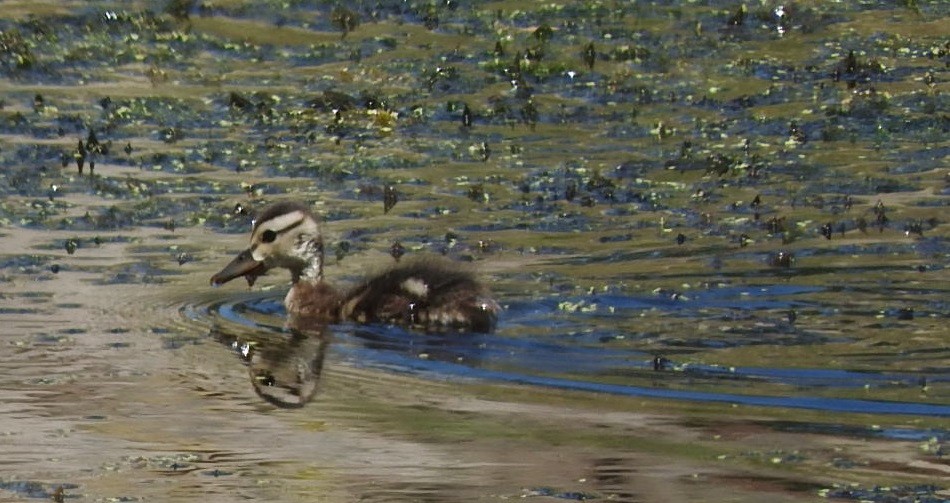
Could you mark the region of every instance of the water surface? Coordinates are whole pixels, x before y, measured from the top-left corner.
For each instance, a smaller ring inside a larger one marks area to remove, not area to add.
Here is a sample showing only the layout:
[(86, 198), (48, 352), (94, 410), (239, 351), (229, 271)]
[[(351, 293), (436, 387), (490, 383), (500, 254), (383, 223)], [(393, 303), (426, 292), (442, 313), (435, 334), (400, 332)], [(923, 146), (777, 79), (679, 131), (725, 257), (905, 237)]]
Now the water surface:
[[(524, 497), (537, 500), (682, 501), (947, 500), (950, 387), (948, 314), (947, 9), (943, 2), (868, 2), (830, 5), (629, 3), (415, 2), (310, 5), (304, 2), (96, 2), (79, 3), (5, 2), (0, 17), (0, 387), (0, 500), (71, 500), (490, 501)], [(392, 262), (389, 251), (397, 240), (411, 255), (438, 254), (463, 263), (492, 285), (505, 309), (495, 334), (425, 334), (394, 327), (340, 324), (299, 333), (286, 327), (282, 301), (288, 278), (271, 273), (250, 290), (236, 283), (212, 290), (207, 279), (244, 246), (254, 209), (285, 198), (307, 201), (325, 221), (331, 282), (347, 284)], [(388, 186), (397, 194), (395, 206), (383, 207)]]

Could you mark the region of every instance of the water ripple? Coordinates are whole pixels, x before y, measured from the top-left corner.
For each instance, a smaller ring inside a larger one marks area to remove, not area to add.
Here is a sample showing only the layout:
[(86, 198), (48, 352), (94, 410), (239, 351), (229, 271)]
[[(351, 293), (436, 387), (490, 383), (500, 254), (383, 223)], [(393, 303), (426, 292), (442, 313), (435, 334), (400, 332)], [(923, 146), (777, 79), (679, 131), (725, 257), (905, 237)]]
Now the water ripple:
[[(852, 396), (869, 390), (899, 388), (911, 390), (950, 381), (950, 376), (940, 373), (926, 374), (810, 368), (762, 367), (728, 367), (662, 358), (641, 350), (591, 342), (590, 338), (564, 337), (565, 327), (589, 323), (590, 312), (559, 313), (556, 301), (544, 299), (511, 302), (496, 334), (425, 334), (391, 326), (342, 324), (330, 327), (333, 337), (330, 352), (335, 358), (358, 366), (440, 380), (449, 379), (478, 380), (630, 396), (854, 413), (950, 417), (950, 405)], [(264, 334), (282, 334), (284, 312), (279, 293), (246, 295), (234, 302), (189, 307), (184, 314), (191, 319), (210, 318), (239, 328), (240, 337), (259, 340), (254, 344), (266, 344)], [(822, 290), (809, 287), (780, 286), (765, 288), (735, 288), (712, 290), (694, 296), (695, 303), (703, 308), (737, 309), (736, 300), (742, 298), (744, 309), (775, 308), (802, 305), (795, 296)], [(684, 309), (678, 301), (655, 297), (642, 298), (613, 294), (592, 297), (594, 301), (615, 307), (607, 316), (621, 316), (624, 310), (663, 308)], [(547, 329), (536, 334), (523, 329), (541, 324)], [(563, 298), (561, 302), (581, 302), (576, 298)], [(551, 315), (556, 313), (563, 319), (552, 322)]]

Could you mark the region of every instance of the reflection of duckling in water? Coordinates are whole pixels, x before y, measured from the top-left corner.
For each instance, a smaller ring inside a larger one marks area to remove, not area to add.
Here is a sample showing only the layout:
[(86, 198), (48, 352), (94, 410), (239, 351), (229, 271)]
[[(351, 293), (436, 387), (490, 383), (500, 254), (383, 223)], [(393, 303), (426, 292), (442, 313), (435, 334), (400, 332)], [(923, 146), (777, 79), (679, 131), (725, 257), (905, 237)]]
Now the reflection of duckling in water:
[(318, 389), (330, 336), (321, 329), (302, 331), (291, 329), (289, 334), (282, 332), (269, 335), (266, 331), (255, 335), (253, 339), (248, 339), (239, 333), (230, 331), (228, 327), (215, 324), (209, 334), (219, 342), (237, 352), (248, 367), (249, 376), (254, 391), (264, 400), (279, 407), (288, 408), (303, 407), (314, 397)]
[(500, 307), (486, 288), (455, 264), (439, 259), (411, 261), (369, 278), (345, 294), (341, 294), (323, 280), (323, 243), (316, 220), (305, 204), (287, 202), (271, 205), (263, 210), (254, 223), (249, 247), (211, 278), (212, 285), (219, 285), (243, 275), (250, 285), (270, 268), (283, 267), (291, 272), (292, 286), (285, 299), (286, 309), (296, 323), (307, 321), (318, 325), (347, 319), (363, 323), (394, 323), (430, 329), (456, 329), (483, 332), (491, 331), (494, 327)]

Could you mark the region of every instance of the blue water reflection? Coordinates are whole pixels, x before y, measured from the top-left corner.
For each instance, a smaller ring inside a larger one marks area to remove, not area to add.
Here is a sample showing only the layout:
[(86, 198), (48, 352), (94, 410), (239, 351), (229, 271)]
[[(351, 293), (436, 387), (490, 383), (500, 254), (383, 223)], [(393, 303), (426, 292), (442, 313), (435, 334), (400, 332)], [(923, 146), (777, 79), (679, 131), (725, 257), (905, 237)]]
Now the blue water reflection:
[[(722, 288), (697, 292), (690, 306), (666, 296), (634, 297), (614, 294), (575, 298), (546, 299), (510, 302), (498, 331), (492, 334), (427, 334), (390, 326), (343, 324), (331, 327), (333, 339), (330, 355), (358, 366), (443, 379), (472, 379), (628, 396), (729, 403), (751, 406), (796, 408), (840, 412), (950, 417), (950, 405), (818, 395), (827, 391), (894, 387), (915, 390), (928, 384), (950, 382), (950, 376), (939, 374), (926, 375), (801, 368), (726, 367), (666, 359), (660, 370), (654, 369), (654, 354), (604, 343), (614, 336), (608, 325), (592, 329), (593, 321), (628, 316), (630, 310), (657, 309), (696, 314), (695, 305), (728, 309), (782, 309), (802, 305), (794, 296), (819, 290), (811, 287), (780, 286), (765, 288)], [(258, 296), (233, 304), (212, 307), (223, 319), (252, 328), (281, 333), (285, 313), (279, 296)], [(611, 310), (565, 313), (558, 308), (561, 302), (586, 302), (612, 306)], [(794, 393), (784, 394), (745, 389), (754, 384), (794, 389)], [(583, 328), (583, 336), (567, 336)]]

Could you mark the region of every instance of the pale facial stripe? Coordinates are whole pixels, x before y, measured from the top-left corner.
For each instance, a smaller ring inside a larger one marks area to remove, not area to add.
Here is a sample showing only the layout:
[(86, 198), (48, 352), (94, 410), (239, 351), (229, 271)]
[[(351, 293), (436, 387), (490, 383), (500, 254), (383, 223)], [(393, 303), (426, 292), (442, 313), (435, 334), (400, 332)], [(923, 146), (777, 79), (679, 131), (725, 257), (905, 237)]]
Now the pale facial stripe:
[[(266, 224), (266, 228), (273, 230), (279, 234), (286, 232), (302, 224), (305, 219), (305, 215), (299, 211), (295, 211), (284, 215), (280, 215), (261, 224)], [(255, 237), (264, 230), (266, 230), (264, 225), (258, 225), (255, 230)]]

